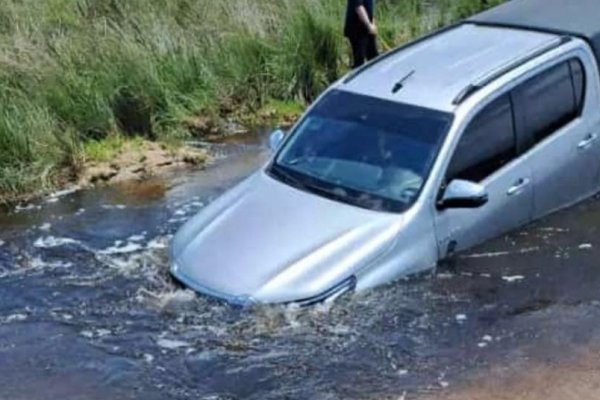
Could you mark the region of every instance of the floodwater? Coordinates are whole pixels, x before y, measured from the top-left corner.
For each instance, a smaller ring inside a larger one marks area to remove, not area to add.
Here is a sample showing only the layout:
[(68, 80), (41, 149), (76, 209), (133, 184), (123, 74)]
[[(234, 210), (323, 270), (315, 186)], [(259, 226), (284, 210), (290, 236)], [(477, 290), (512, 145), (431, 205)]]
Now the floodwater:
[(214, 146), (222, 158), (209, 168), (147, 182), (56, 195), (0, 213), (0, 399), (27, 400), (66, 398), (73, 399), (331, 399), (600, 399), (600, 269), (600, 200), (594, 199), (467, 253), (431, 274), (310, 309), (270, 306), (244, 310), (196, 295), (177, 286), (168, 276), (167, 241), (184, 221), (260, 165), (267, 155), (264, 135)]

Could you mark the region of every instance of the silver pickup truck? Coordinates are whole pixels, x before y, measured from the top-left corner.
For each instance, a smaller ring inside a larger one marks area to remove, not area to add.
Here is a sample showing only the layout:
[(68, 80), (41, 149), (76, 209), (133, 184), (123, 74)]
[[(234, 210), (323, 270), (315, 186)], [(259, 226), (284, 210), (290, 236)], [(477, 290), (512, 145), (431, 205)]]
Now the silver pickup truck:
[(591, 196), (600, 189), (600, 0), (515, 0), (392, 51), (344, 77), (321, 96), (286, 137), (278, 131), (270, 138), (274, 156), (264, 167), (203, 210), (178, 232), (171, 247), (172, 275), (194, 290), (238, 304), (294, 302), (307, 305), (334, 298), (348, 291), (371, 288), (435, 266), (442, 259)]

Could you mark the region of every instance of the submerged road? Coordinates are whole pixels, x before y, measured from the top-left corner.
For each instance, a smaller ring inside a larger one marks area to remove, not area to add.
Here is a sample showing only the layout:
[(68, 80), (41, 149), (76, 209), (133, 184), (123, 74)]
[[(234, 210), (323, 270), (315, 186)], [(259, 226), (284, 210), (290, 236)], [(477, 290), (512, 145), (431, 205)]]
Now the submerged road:
[(306, 310), (268, 306), (244, 311), (181, 289), (169, 279), (166, 247), (171, 236), (183, 222), (258, 166), (267, 155), (261, 135), (241, 143), (219, 145), (223, 158), (209, 169), (147, 182), (64, 194), (0, 213), (0, 398), (13, 400), (72, 399), (340, 399), (476, 399), (576, 400), (600, 399), (600, 200), (594, 199), (462, 255), (451, 265), (443, 265), (433, 274), (344, 299), (329, 307), (321, 306)]

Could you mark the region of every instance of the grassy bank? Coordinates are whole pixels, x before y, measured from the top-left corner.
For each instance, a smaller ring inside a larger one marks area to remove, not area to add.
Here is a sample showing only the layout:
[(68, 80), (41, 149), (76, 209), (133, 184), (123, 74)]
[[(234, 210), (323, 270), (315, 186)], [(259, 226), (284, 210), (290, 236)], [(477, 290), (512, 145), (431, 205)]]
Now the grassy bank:
[[(85, 149), (98, 149), (107, 138), (117, 135), (142, 135), (152, 140), (177, 141), (191, 134), (185, 122), (203, 115), (217, 120), (225, 115), (256, 115), (271, 105), (276, 109), (294, 109), (307, 103), (346, 70), (348, 50), (340, 31), (345, 0), (3, 0), (0, 10), (0, 201), (9, 195), (52, 187), (64, 170), (77, 173), (88, 157), (94, 157)], [(500, 0), (380, 0), (378, 17), (381, 36), (387, 43), (396, 44), (475, 12)], [(99, 141), (100, 145), (90, 145), (90, 141)]]

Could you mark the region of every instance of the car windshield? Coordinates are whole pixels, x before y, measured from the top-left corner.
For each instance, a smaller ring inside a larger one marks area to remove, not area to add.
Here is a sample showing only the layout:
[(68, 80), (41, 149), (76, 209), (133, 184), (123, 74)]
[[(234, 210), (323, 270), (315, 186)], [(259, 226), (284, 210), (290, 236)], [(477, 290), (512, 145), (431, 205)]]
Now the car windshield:
[(365, 208), (395, 212), (405, 211), (416, 201), (425, 182), (452, 120), (451, 114), (337, 90), (333, 90), (323, 97), (302, 120), (276, 158), (269, 171), (275, 178), (307, 191)]

